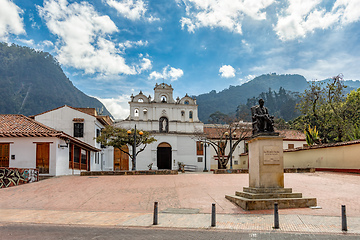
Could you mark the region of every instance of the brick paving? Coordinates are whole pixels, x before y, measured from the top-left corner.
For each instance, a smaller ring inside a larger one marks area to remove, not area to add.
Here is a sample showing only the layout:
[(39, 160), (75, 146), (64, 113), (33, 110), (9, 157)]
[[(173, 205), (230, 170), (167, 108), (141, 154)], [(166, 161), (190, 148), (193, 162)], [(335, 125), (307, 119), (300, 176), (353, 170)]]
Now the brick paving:
[[(273, 230), (273, 210), (253, 211), (245, 211), (225, 199), (225, 194), (232, 194), (248, 184), (248, 174), (228, 174), (220, 175), (196, 173), (168, 176), (101, 176), (97, 177), (79, 176), (58, 177), (34, 183), (0, 190), (0, 222), (15, 223), (34, 223), (109, 226), (131, 226), (165, 228), (187, 228), (206, 229), (210, 228), (211, 216), (211, 204), (216, 203), (217, 216), (216, 229), (267, 231)], [(292, 187), (294, 192), (302, 192), (303, 196), (316, 197), (321, 209), (280, 209), (280, 229), (275, 231), (286, 232), (331, 233), (341, 233), (341, 204), (347, 205), (348, 227), (350, 234), (360, 234), (360, 208), (358, 204), (360, 197), (360, 175), (353, 174), (317, 172), (315, 173), (285, 173), (285, 187)], [(153, 227), (153, 201), (159, 201), (159, 225)], [(199, 212), (194, 214), (190, 212)]]

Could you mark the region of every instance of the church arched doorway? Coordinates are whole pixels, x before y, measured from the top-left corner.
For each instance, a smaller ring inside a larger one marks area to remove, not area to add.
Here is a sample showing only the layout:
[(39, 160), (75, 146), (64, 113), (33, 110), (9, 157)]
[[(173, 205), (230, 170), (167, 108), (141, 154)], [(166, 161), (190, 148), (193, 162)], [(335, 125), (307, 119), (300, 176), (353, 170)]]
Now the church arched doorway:
[(172, 149), (170, 144), (163, 142), (164, 143), (160, 143), (157, 148), (157, 165), (158, 169), (172, 169), (172, 163), (171, 165), (172, 159), (172, 153), (171, 149)]

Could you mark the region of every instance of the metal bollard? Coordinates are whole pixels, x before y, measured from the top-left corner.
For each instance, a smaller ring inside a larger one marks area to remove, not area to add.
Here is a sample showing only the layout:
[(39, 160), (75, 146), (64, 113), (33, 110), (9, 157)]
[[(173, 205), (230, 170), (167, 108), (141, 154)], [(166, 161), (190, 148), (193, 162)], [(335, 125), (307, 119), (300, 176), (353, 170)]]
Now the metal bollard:
[(215, 227), (216, 225), (216, 214), (215, 203), (213, 203), (212, 206), (211, 222), (211, 227)]
[(154, 210), (153, 221), (153, 225), (158, 225), (158, 202), (154, 202)]
[(342, 231), (347, 231), (347, 225), (346, 210), (346, 206), (344, 205), (342, 205)]
[(278, 203), (274, 203), (274, 227), (272, 228), (277, 229), (279, 229), (279, 222), (278, 207)]

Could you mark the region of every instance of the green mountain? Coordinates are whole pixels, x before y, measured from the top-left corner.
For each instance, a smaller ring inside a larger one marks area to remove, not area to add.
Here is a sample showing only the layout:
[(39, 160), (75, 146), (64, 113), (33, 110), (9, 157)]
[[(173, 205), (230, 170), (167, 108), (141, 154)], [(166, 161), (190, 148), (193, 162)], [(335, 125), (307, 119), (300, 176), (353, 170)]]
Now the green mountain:
[(85, 94), (76, 88), (63, 72), (59, 64), (53, 56), (46, 52), (38, 51), (30, 48), (13, 45), (9, 46), (5, 43), (0, 43), (0, 94), (1, 98), (0, 105), (0, 114), (15, 114), (34, 115), (66, 104), (75, 107), (88, 107), (103, 110), (104, 115), (111, 115), (102, 103), (98, 100)]
[[(281, 88), (286, 92), (290, 92), (294, 96), (298, 93), (303, 93), (305, 89), (309, 86), (307, 81), (302, 75), (294, 74), (278, 75), (274, 73), (270, 74), (266, 74), (259, 76), (248, 82), (238, 86), (232, 86), (218, 93), (214, 90), (210, 92), (196, 96), (198, 107), (198, 114), (200, 121), (207, 123), (212, 113), (219, 112), (227, 114), (235, 114), (239, 105), (248, 105), (249, 103), (248, 99), (255, 99), (266, 93), (277, 91)], [(345, 92), (350, 92), (350, 90), (360, 88), (360, 81), (346, 81), (345, 83), (348, 87)], [(296, 106), (295, 99), (291, 99), (291, 105), (289, 100), (287, 103), (286, 109), (290, 110), (290, 105)], [(289, 120), (295, 110), (291, 110), (292, 113), (286, 117)], [(331, 80), (327, 79), (321, 81), (325, 84)], [(285, 111), (280, 115), (284, 117)]]
[(214, 90), (209, 93), (203, 94), (196, 96), (198, 108), (199, 119), (204, 122), (208, 121), (210, 114), (219, 111), (223, 113), (235, 113), (238, 105), (247, 103), (247, 99), (257, 97), (264, 92), (268, 92), (270, 88), (272, 91), (277, 90), (281, 87), (288, 91), (295, 92), (303, 92), (307, 88), (308, 84), (305, 78), (300, 75), (277, 75), (273, 73), (259, 76), (248, 82), (238, 86), (232, 86), (218, 93)]

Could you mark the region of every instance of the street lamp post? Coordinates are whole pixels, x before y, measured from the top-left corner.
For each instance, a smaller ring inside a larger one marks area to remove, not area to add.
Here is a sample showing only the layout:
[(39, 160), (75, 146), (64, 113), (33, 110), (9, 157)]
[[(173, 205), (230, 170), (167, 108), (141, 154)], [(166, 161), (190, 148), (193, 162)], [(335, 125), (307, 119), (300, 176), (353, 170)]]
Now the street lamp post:
[[(132, 169), (133, 171), (136, 170), (136, 141), (137, 135), (136, 124), (134, 128), (133, 138), (134, 140), (132, 146)], [(128, 130), (127, 133), (129, 136), (129, 138), (131, 134), (131, 130)], [(143, 134), (143, 132), (141, 131), (139, 131), (140, 138)]]

